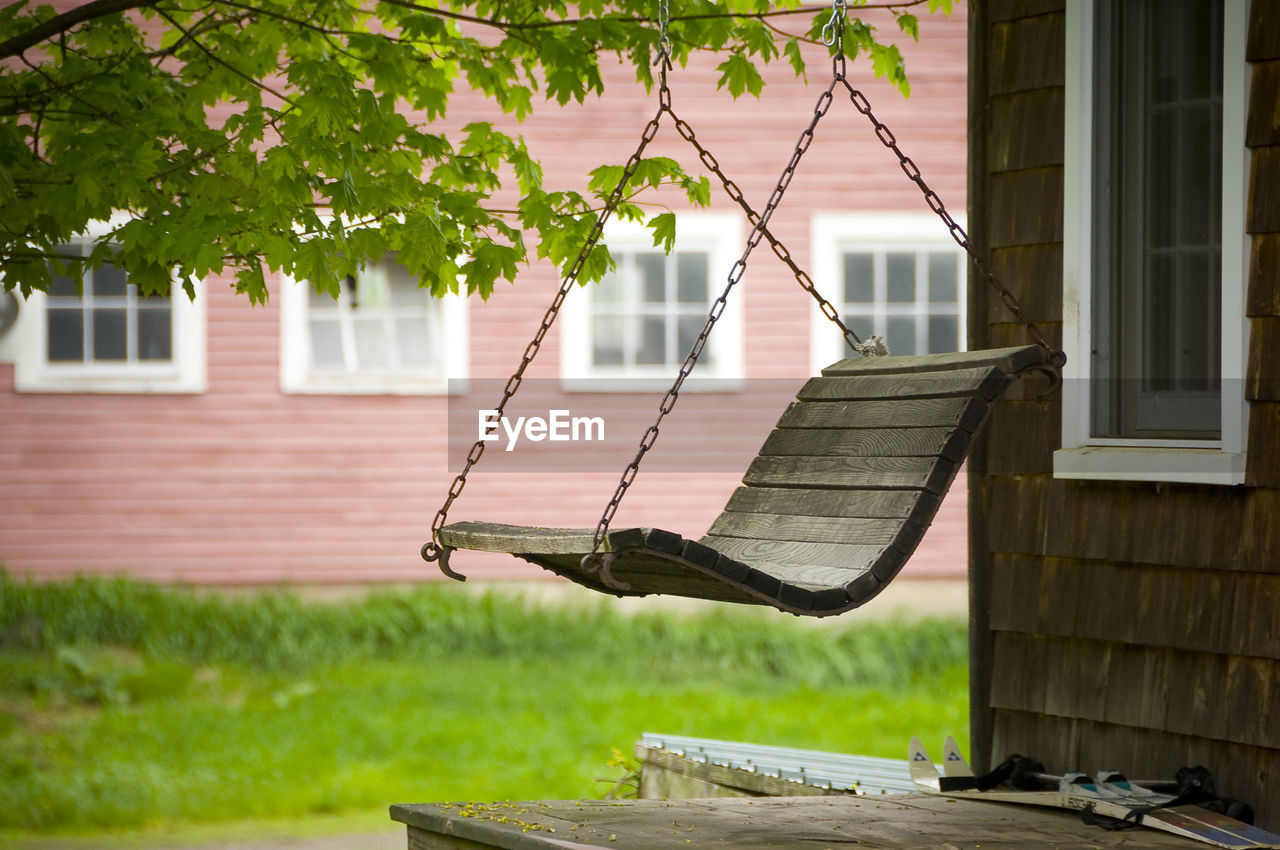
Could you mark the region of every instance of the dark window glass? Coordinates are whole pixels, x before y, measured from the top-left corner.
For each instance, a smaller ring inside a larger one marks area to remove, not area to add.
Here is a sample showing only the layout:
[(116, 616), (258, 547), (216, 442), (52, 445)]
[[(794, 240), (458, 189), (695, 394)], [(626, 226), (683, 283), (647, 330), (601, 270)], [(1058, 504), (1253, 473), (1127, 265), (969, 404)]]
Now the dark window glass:
[(93, 359), (100, 361), (128, 361), (128, 311), (124, 309), (96, 309), (91, 311), (93, 343)]
[(51, 362), (69, 362), (84, 361), (83, 310), (76, 308), (50, 307), (47, 313), (47, 359)]

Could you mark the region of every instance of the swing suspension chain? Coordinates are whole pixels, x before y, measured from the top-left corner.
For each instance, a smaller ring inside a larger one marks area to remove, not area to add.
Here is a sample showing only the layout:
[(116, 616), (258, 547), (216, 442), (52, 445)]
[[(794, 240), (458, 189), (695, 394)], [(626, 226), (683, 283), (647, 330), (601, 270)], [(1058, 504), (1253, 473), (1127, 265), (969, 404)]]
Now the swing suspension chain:
[[(554, 323), (565, 299), (575, 283), (590, 254), (601, 238), (605, 225), (621, 201), (630, 180), (639, 164), (648, 145), (656, 136), (663, 113), (670, 111), (665, 70), (661, 74), (661, 93), (659, 110), (644, 128), (638, 147), (625, 164), (620, 179), (608, 197), (588, 237), (562, 281), (534, 336), (527, 346), (519, 365), (505, 386), (502, 398), (495, 409), (497, 418), (501, 419), (507, 404), (520, 387), (525, 372), (536, 356), (545, 337)], [(421, 556), (428, 562), (438, 562), (442, 571), (451, 578), (466, 580), (463, 576), (451, 570), (448, 565), (448, 547), (440, 543), (440, 531), (446, 523), (449, 509), (464, 489), (470, 471), (484, 454), (488, 442), (478, 439), (473, 445), (460, 472), (451, 484), (444, 502), (434, 517), (431, 528), (431, 539), (422, 547)]]
[[(862, 342), (840, 319), (838, 312), (817, 290), (809, 276), (797, 266), (787, 250), (768, 230), (768, 225), (814, 136), (815, 128), (832, 103), (835, 80), (820, 96), (809, 125), (802, 133), (789, 161), (773, 190), (762, 212), (756, 213), (746, 201), (739, 187), (725, 175), (715, 157), (699, 143), (691, 126), (676, 115), (670, 106), (669, 93), (664, 100), (662, 109), (671, 113), (678, 133), (697, 150), (704, 165), (716, 175), (729, 195), (746, 213), (753, 226), (743, 252), (730, 271), (725, 288), (714, 302), (701, 331), (693, 343), (674, 381), (659, 406), (657, 417), (644, 433), (635, 456), (625, 469), (612, 497), (606, 505), (595, 531), (592, 552), (582, 558), (583, 568), (590, 573), (599, 572), (602, 566), (600, 551), (611, 523), (625, 494), (637, 475), (641, 461), (657, 440), (663, 418), (674, 409), (682, 384), (695, 367), (713, 328), (725, 309), (731, 292), (743, 277), (749, 257), (763, 239), (768, 239), (776, 255), (795, 273), (798, 282), (818, 301), (825, 315), (839, 326), (851, 344)], [(622, 589), (626, 588), (606, 575), (606, 580)]]
[(1045, 350), (1051, 360), (1049, 370), (1057, 383), (1060, 379), (1060, 372), (1067, 359), (1062, 349), (1054, 348), (1035, 323), (1031, 321), (1015, 296), (993, 273), (983, 257), (973, 245), (966, 231), (951, 215), (936, 192), (926, 183), (918, 166), (901, 150), (893, 133), (887, 125), (877, 119), (868, 100), (862, 92), (852, 87), (844, 75), (844, 56), (837, 55), (836, 76), (849, 93), (850, 100), (855, 109), (868, 119), (881, 143), (895, 155), (904, 174), (921, 190), (928, 206), (941, 220), (958, 246), (965, 251), (979, 273), (998, 293), (1007, 309), (1023, 325), (1033, 342)]
[[(826, 318), (838, 326), (850, 348), (856, 350), (862, 343), (861, 338), (844, 323), (834, 305), (819, 292), (809, 274), (798, 265), (785, 245), (766, 227), (759, 231), (769, 243), (774, 253), (792, 272), (797, 282), (815, 301)], [(743, 211), (752, 225), (758, 225), (761, 217), (748, 203), (738, 185), (724, 173), (714, 155), (702, 146), (690, 125), (676, 116), (676, 128), (680, 135), (696, 149), (704, 165), (719, 179), (728, 195)], [(802, 134), (791, 159), (774, 189), (768, 205), (775, 205), (789, 185), (801, 158), (813, 141), (817, 124), (826, 113), (834, 100), (833, 92), (837, 81), (833, 81), (818, 99), (811, 122)]]

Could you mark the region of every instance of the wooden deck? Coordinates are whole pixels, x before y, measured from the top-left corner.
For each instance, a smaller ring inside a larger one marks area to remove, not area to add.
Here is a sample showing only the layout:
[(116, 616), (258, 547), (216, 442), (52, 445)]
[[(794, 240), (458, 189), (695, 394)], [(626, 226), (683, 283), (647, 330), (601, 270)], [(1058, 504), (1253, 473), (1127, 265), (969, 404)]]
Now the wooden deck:
[(646, 800), (392, 805), (391, 818), (407, 825), (409, 850), (466, 850), (471, 847), (528, 850), (601, 847), (634, 850), (689, 850), (693, 848), (803, 848), (809, 850), (846, 847), (927, 850), (1025, 850), (1036, 848), (1076, 850), (1123, 847), (1133, 850), (1190, 850), (1204, 845), (1146, 828), (1111, 833), (1082, 823), (1076, 813), (1006, 804), (906, 795), (877, 797), (728, 798), (668, 801)]

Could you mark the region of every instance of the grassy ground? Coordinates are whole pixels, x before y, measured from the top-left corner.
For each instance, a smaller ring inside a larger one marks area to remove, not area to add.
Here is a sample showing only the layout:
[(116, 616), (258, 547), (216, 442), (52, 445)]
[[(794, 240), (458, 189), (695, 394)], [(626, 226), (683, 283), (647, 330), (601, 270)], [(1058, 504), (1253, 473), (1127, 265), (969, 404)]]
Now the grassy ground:
[(170, 828), (176, 824), (331, 815), (380, 809), (395, 801), (598, 797), (628, 766), (618, 763), (645, 730), (901, 758), (910, 735), (936, 740), (967, 729), (966, 636), (960, 621), (871, 623), (818, 631), (771, 612), (737, 611), (689, 617), (670, 613), (620, 618), (607, 607), (532, 607), (516, 599), (473, 595), (432, 587), (338, 603), (308, 603), (282, 592), (230, 599), (118, 581), (81, 581), (35, 586), (0, 576), (0, 828), (11, 840), (34, 832)]

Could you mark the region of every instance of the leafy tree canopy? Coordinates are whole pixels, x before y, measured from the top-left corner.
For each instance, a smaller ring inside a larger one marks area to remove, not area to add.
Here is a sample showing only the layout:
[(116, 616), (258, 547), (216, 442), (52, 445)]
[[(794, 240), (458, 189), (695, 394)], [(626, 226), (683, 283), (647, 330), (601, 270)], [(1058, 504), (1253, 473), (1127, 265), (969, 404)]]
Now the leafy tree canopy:
[[(55, 7), (19, 0), (0, 8), (0, 265), (5, 289), (47, 290), (53, 269), (76, 278), (111, 256), (145, 292), (167, 293), (172, 279), (188, 281), (226, 272), (253, 302), (266, 299), (266, 271), (287, 273), (336, 294), (341, 278), (390, 251), (436, 295), (460, 288), (486, 296), (530, 257), (523, 235), (536, 236), (536, 254), (567, 268), (593, 224), (593, 208), (613, 187), (622, 169), (604, 166), (594, 173), (587, 195), (547, 186), (521, 138), (480, 122), (448, 135), (439, 126), (454, 98), (482, 95), (519, 120), (534, 110), (603, 94), (600, 58), (615, 56), (633, 66), (639, 82), (653, 85), (657, 0), (307, 0), (103, 0)], [(675, 0), (671, 10), (672, 59), (682, 65), (694, 51), (718, 51), (721, 86), (735, 97), (762, 89), (761, 64), (784, 60), (803, 73), (799, 41), (818, 37), (830, 7), (771, 6), (767, 0)], [(845, 36), (846, 53), (869, 53), (876, 73), (908, 91), (901, 55), (868, 24), (850, 17)], [(707, 203), (708, 187), (667, 158), (642, 163), (644, 183), (679, 183), (694, 202)], [(85, 261), (60, 248), (94, 221), (111, 220), (111, 233)], [(901, 32), (916, 38), (915, 7), (950, 11), (951, 0), (902, 0), (889, 9)], [(499, 210), (490, 201), (501, 186), (500, 174), (515, 175), (520, 199), (517, 209)], [(582, 280), (598, 279), (610, 261), (601, 249), (581, 272)], [(658, 241), (669, 235), (669, 220), (651, 222)], [(619, 214), (639, 217), (639, 208), (624, 205)]]

